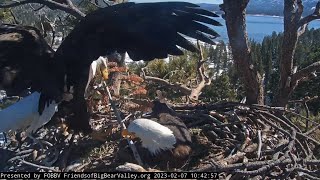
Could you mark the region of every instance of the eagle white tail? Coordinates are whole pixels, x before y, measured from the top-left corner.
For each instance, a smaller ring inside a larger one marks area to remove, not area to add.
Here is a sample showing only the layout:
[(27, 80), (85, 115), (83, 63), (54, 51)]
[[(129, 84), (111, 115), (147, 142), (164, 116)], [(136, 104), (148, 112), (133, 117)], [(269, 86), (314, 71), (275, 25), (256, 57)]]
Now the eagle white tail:
[(55, 113), (57, 109), (58, 104), (53, 101), (49, 106), (45, 108), (41, 116), (38, 112), (38, 108), (40, 96), (41, 93), (35, 92), (30, 95), (26, 97), (14, 104), (0, 111), (0, 132), (6, 132), (10, 130), (24, 130), (27, 128), (26, 132), (29, 133), (35, 131), (50, 121), (52, 117)]

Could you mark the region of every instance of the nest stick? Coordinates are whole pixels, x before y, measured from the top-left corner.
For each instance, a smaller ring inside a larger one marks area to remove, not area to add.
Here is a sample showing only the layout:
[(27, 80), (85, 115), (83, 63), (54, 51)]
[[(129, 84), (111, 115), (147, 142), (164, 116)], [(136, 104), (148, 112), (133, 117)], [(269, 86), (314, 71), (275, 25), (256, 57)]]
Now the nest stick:
[(261, 155), (262, 143), (262, 136), (261, 138), (262, 134), (261, 136), (261, 130), (258, 130), (258, 139), (259, 141), (257, 154), (257, 158), (260, 159)]
[[(117, 120), (121, 126), (123, 128), (121, 129), (126, 129), (126, 127), (124, 123), (121, 118), (120, 113), (117, 108), (113, 100), (112, 101), (112, 97), (108, 87), (105, 81), (103, 81), (103, 83), (108, 95), (110, 103), (115, 113)], [(140, 166), (143, 166), (143, 163), (137, 150), (132, 140), (127, 139), (127, 141), (131, 149), (136, 160)]]

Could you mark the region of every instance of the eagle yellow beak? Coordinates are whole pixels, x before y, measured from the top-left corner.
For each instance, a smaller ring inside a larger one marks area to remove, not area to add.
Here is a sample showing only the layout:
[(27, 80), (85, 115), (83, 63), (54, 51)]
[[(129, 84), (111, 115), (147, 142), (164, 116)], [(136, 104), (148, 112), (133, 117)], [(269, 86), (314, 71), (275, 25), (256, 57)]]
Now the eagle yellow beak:
[(123, 138), (126, 138), (131, 139), (131, 140), (136, 138), (135, 133), (130, 132), (126, 129), (125, 129), (123, 130), (122, 130), (121, 134)]
[(104, 80), (108, 80), (109, 73), (107, 68), (104, 68), (101, 72), (104, 79)]

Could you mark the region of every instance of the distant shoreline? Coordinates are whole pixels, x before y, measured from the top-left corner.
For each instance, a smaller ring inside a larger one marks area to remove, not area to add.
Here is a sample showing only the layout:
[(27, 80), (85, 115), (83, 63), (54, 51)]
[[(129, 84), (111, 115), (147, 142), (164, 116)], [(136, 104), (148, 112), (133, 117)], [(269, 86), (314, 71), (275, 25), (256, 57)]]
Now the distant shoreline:
[[(245, 15), (254, 16), (263, 16), (276, 17), (279, 18), (277, 17), (282, 18), (284, 17), (282, 16), (275, 15), (265, 14), (252, 14), (248, 13)], [(215, 13), (221, 16), (222, 15), (221, 11), (212, 11)]]
[[(246, 15), (253, 16), (258, 16), (256, 17), (262, 16), (264, 16), (267, 17), (265, 16), (270, 17), (281, 18), (281, 19), (285, 18), (282, 16), (274, 15), (260, 14), (248, 14)], [(320, 19), (314, 19), (316, 20), (312, 20), (315, 21), (320, 21)]]
[(283, 19), (283, 16), (274, 15), (260, 14), (248, 14), (246, 15), (253, 16), (262, 17), (262, 16), (266, 17), (270, 17), (279, 18)]
[[(252, 16), (263, 17), (261, 16), (268, 17), (281, 18), (282, 19), (285, 17), (276, 15), (262, 14), (249, 14), (251, 13), (245, 15), (250, 16)], [(221, 16), (222, 15), (221, 12), (214, 12)], [(320, 21), (320, 19), (314, 19), (316, 20), (312, 20), (315, 21)]]

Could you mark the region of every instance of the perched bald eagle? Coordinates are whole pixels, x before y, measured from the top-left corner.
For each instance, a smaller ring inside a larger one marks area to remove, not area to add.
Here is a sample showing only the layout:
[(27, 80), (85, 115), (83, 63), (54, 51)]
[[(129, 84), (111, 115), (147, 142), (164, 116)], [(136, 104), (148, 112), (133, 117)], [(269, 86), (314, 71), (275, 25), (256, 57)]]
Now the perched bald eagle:
[[(122, 136), (133, 139), (138, 139), (141, 141), (137, 144), (137, 148), (142, 159), (144, 162), (151, 166), (156, 166), (162, 168), (171, 168), (175, 167), (175, 168), (183, 166), (186, 161), (190, 155), (192, 151), (191, 143), (192, 145), (191, 135), (189, 131), (186, 126), (180, 118), (176, 117), (173, 110), (164, 103), (158, 101), (154, 101), (153, 104), (152, 113), (149, 119), (137, 119), (131, 122), (126, 130), (122, 130)], [(130, 161), (133, 160), (129, 149), (122, 147), (125, 145), (121, 145), (121, 149), (119, 151), (119, 158), (126, 161)]]
[[(57, 110), (57, 104), (60, 100), (61, 93), (59, 92), (58, 85), (55, 80), (56, 79), (50, 68), (52, 64), (52, 52), (50, 48), (42, 37), (39, 31), (35, 28), (27, 26), (21, 26), (5, 24), (0, 24), (0, 89), (6, 90), (8, 96), (16, 95), (25, 96), (23, 99), (12, 105), (0, 111), (0, 132), (7, 132), (10, 130), (25, 130), (29, 135), (48, 122)], [(31, 94), (25, 92), (30, 87)]]
[[(202, 23), (204, 23), (216, 26), (222, 25), (212, 18), (219, 17), (214, 13), (199, 8), (199, 6), (191, 3), (179, 2), (139, 3), (138, 4), (129, 2), (99, 9), (90, 13), (78, 23), (65, 39), (51, 58), (50, 53), (47, 53), (47, 48), (42, 49), (37, 47), (39, 44), (32, 42), (41, 42), (44, 40), (38, 36), (39, 32), (35, 30), (38, 38), (26, 38), (26, 44), (17, 47), (14, 43), (0, 44), (0, 49), (6, 51), (12, 58), (4, 59), (20, 71), (25, 73), (26, 79), (22, 73), (15, 76), (16, 81), (6, 86), (20, 91), (20, 90), (31, 84), (33, 91), (38, 91), (45, 100), (39, 102), (39, 112), (43, 111), (44, 105), (53, 100), (57, 102), (61, 101), (65, 86), (74, 90), (72, 103), (72, 115), (69, 119), (70, 127), (76, 130), (81, 130), (85, 132), (91, 132), (92, 130), (89, 124), (90, 117), (84, 95), (89, 77), (89, 69), (92, 62), (100, 56), (115, 54), (121, 54), (127, 52), (131, 59), (135, 61), (142, 60), (148, 61), (158, 58), (166, 58), (170, 55), (182, 55), (183, 51), (179, 47), (194, 52), (200, 51), (190, 42), (183, 36), (188, 36), (210, 44), (214, 44), (213, 39), (219, 35), (216, 32)], [(11, 28), (23, 32), (28, 31), (29, 27), (17, 27)], [(36, 58), (24, 57), (23, 53), (27, 53), (30, 51)], [(0, 55), (1, 71), (6, 68), (2, 65), (3, 57)], [(12, 51), (4, 50), (8, 45)], [(9, 27), (5, 34), (11, 34)], [(29, 51), (22, 48), (24, 47), (29, 48)], [(47, 47), (47, 44), (42, 46)]]
[(89, 74), (89, 68), (92, 61), (103, 55), (117, 53), (121, 54), (127, 52), (131, 59), (135, 61), (141, 60), (148, 61), (158, 58), (166, 58), (170, 55), (182, 55), (183, 51), (179, 47), (194, 52), (198, 52), (198, 49), (191, 42), (184, 38), (183, 34), (210, 44), (214, 44), (213, 39), (219, 35), (216, 32), (202, 23), (218, 26), (222, 25), (212, 18), (217, 16), (216, 14), (199, 8), (199, 6), (191, 3), (179, 2), (137, 3), (130, 2), (99, 9), (89, 14), (79, 22), (59, 47), (54, 56), (58, 71), (59, 82), (61, 82), (60, 88), (64, 88), (64, 77), (67, 76), (67, 82), (68, 86), (73, 86), (74, 92), (73, 107), (74, 115), (71, 119), (72, 125), (76, 128), (90, 132), (89, 123), (89, 115), (84, 95)]
[(26, 97), (14, 104), (0, 111), (0, 121), (1, 125), (0, 128), (0, 132), (7, 132), (11, 130), (15, 131), (16, 130), (25, 130), (28, 135), (34, 132), (44, 125), (49, 122), (57, 110), (58, 104), (54, 101), (50, 102), (48, 106), (45, 106), (41, 114), (38, 111), (41, 93), (35, 92), (30, 95)]

